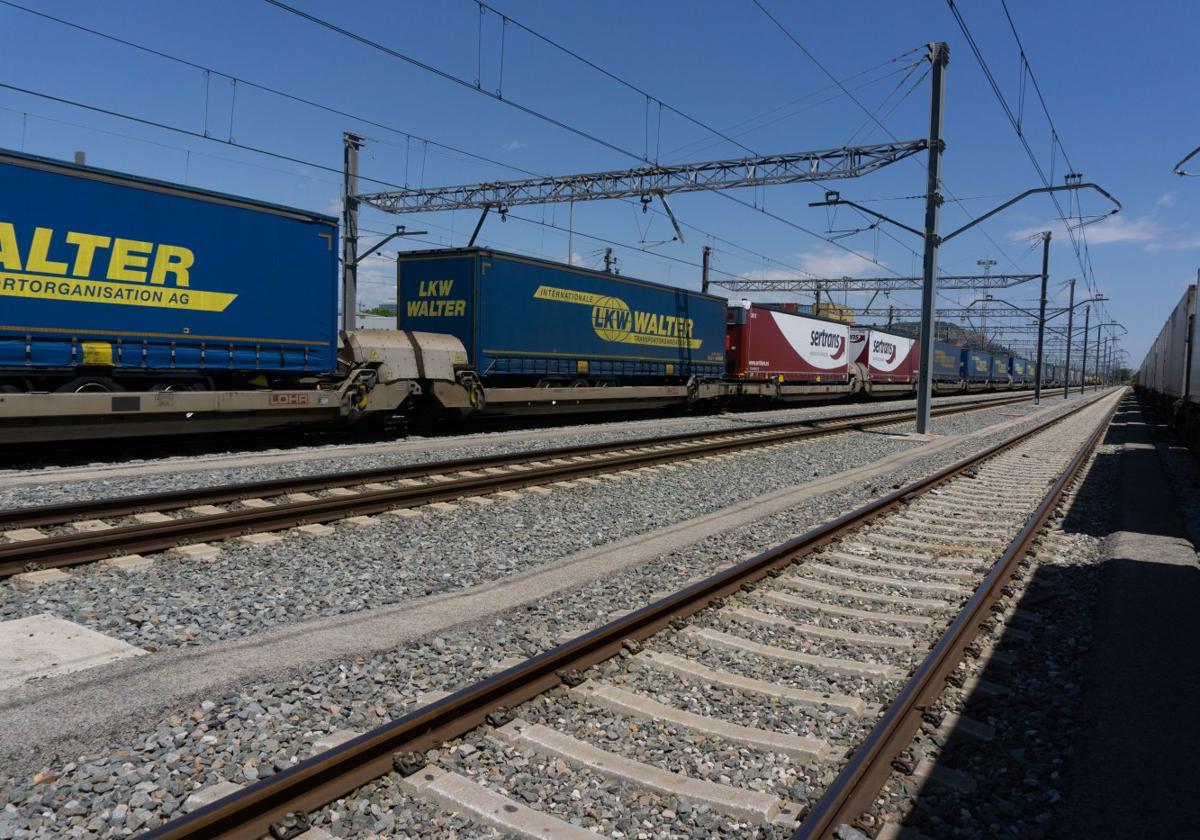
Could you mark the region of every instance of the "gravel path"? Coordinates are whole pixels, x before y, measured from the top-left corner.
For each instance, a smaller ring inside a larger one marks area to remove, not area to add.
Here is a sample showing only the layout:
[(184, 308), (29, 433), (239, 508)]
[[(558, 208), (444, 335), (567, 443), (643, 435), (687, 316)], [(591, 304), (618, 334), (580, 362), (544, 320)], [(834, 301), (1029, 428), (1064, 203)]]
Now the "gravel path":
[[(876, 479), (705, 540), (646, 565), (532, 605), (485, 626), (466, 626), (394, 652), (327, 663), (285, 680), (243, 686), (241, 690), (168, 715), (160, 726), (132, 737), (97, 744), (85, 755), (63, 756), (40, 768), (7, 768), (0, 773), (0, 785), (11, 794), (0, 816), (0, 837), (123, 836), (175, 814), (189, 791), (225, 779), (244, 782), (269, 775), (305, 756), (310, 743), (329, 731), (371, 727), (414, 708), (427, 691), (452, 689), (489, 674), (501, 659), (544, 651), (566, 632), (579, 629), (579, 616), (601, 617), (636, 604), (645, 597), (725, 566), (766, 545), (773, 544), (855, 506), (880, 491)], [(489, 836), (403, 794), (387, 778), (365, 789), (342, 809), (325, 810), (322, 818), (339, 836), (355, 836), (373, 826), (384, 810), (394, 807), (400, 823), (419, 836), (442, 836), (463, 827), (462, 836)], [(896, 471), (887, 481), (898, 484), (928, 473), (936, 464), (946, 464), (991, 442), (991, 435)], [(658, 514), (678, 518), (680, 469), (663, 474), (669, 491), (658, 499)], [(723, 479), (722, 488), (743, 477), (730, 468), (732, 461), (715, 461), (707, 467)], [(147, 586), (148, 578), (110, 577), (109, 586)], [(425, 572), (431, 582), (451, 573), (450, 585), (461, 585), (456, 572)], [(550, 516), (541, 504), (557, 498), (549, 495), (529, 515)], [(748, 836), (744, 829), (729, 826), (730, 836)], [(802, 446), (772, 451), (789, 457)], [(280, 579), (279, 587), (289, 589), (295, 581)], [(455, 561), (452, 553), (431, 563)], [(651, 483), (640, 477), (634, 490)], [(612, 497), (601, 497), (602, 505), (613, 505)], [(824, 721), (831, 730), (843, 722)], [(572, 494), (605, 488), (578, 488)], [(798, 718), (780, 718), (785, 727)], [(822, 461), (837, 457), (823, 450)], [(629, 483), (613, 484), (629, 493)], [(353, 585), (349, 576), (338, 583)]]
[[(78, 468), (0, 470), (0, 509), (40, 505), (357, 470), (425, 463), (460, 458), (516, 453), (565, 446), (629, 440), (666, 434), (715, 431), (772, 423), (840, 417), (865, 411), (892, 412), (911, 405), (910, 400), (891, 400), (874, 403), (848, 403), (763, 411), (590, 424), (527, 431), (474, 433), (450, 438), (413, 438), (391, 443), (332, 445), (267, 452), (257, 451), (228, 455), (154, 459)], [(975, 400), (978, 394), (935, 399), (935, 405)], [(1006, 393), (994, 395), (999, 400), (1013, 395)]]

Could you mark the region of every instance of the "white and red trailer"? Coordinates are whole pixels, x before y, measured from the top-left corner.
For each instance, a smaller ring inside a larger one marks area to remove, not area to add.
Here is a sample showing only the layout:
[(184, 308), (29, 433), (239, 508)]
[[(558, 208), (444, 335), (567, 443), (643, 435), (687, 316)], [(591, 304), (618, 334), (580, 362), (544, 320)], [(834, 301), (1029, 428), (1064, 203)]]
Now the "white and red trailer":
[(850, 359), (864, 370), (868, 390), (897, 390), (911, 386), (916, 381), (919, 359), (919, 343), (914, 339), (889, 333), (869, 327), (849, 327)]
[(792, 313), (746, 302), (728, 309), (726, 343), (727, 373), (730, 377), (748, 381), (763, 380), (781, 383), (848, 383), (850, 378), (848, 326), (841, 322)]

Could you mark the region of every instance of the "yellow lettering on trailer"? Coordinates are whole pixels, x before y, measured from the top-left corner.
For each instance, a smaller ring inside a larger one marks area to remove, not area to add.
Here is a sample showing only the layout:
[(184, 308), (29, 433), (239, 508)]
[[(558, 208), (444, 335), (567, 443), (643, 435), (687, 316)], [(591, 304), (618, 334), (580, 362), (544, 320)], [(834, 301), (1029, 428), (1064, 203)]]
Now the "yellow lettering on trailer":
[(189, 287), (188, 271), (194, 263), (194, 253), (189, 249), (183, 246), (159, 245), (155, 253), (155, 257), (150, 279), (151, 284), (164, 285), (168, 274), (174, 275), (176, 287)]
[(26, 265), (26, 270), (33, 272), (60, 275), (66, 275), (68, 267), (66, 263), (48, 260), (48, 252), (53, 232), (50, 228), (36, 227), (32, 240)]
[(454, 279), (434, 279), (432, 280), (420, 280), (418, 286), (418, 300), (406, 302), (406, 312), (409, 317), (461, 317), (465, 315), (466, 299), (449, 299), (454, 283)]
[(539, 286), (532, 295), (535, 299), (591, 306), (591, 326), (598, 337), (609, 342), (634, 344), (643, 346), (700, 348), (703, 342), (694, 338), (694, 319), (630, 309), (625, 301), (615, 297), (547, 286)]
[[(188, 247), (69, 230), (59, 240), (52, 228), (35, 227), (24, 260), (13, 223), (0, 221), (0, 296), (128, 305), (213, 312), (223, 312), (239, 295), (232, 293), (190, 289), (191, 271), (196, 261), (196, 254)], [(103, 278), (91, 277), (97, 261), (97, 252), (109, 251)], [(127, 284), (147, 284), (154, 286), (173, 285), (178, 290), (165, 295), (162, 291), (137, 290)], [(465, 311), (465, 301), (443, 303), (455, 304), (459, 315)], [(52, 253), (57, 257), (74, 256), (71, 262), (51, 258)], [(74, 246), (73, 256), (67, 246)]]
[(111, 244), (111, 237), (92, 234), (86, 234), (72, 231), (67, 233), (66, 238), (67, 243), (76, 245), (76, 256), (72, 272), (77, 277), (89, 277), (96, 249), (108, 249)]
[(149, 263), (149, 257), (154, 247), (152, 243), (136, 240), (117, 238), (113, 244), (107, 275), (107, 279), (134, 282), (146, 282), (146, 272), (137, 270), (146, 268)]
[(22, 265), (13, 224), (6, 222), (0, 222), (0, 266), (8, 270), (21, 271)]

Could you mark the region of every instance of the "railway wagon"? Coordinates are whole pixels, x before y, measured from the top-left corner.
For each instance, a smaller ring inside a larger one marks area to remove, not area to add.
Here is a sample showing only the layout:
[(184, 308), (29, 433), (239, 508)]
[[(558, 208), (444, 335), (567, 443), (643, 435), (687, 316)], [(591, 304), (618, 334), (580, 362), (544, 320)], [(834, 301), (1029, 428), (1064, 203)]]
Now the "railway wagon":
[[(964, 390), (964, 383), (961, 376), (960, 365), (961, 348), (956, 345), (942, 341), (935, 341), (932, 356), (931, 378), (933, 391), (937, 393), (956, 393)], [(919, 342), (914, 350), (915, 362), (918, 369), (920, 361), (920, 347)]]
[(851, 326), (850, 331), (850, 354), (853, 361), (862, 367), (865, 372), (869, 391), (898, 390), (898, 386), (907, 386), (915, 380), (918, 361), (918, 343), (913, 339), (888, 333), (872, 328)]
[(985, 390), (991, 378), (992, 360), (989, 352), (964, 348), (960, 352), (960, 373), (966, 389), (970, 391)]
[(747, 302), (742, 305), (729, 307), (727, 312), (726, 371), (730, 379), (809, 383), (847, 383), (850, 377), (848, 346), (849, 330), (846, 324), (832, 320), (800, 315), (766, 306)]
[(1034, 366), (1022, 357), (1012, 356), (1009, 360), (1009, 368), (1008, 373), (1011, 379), (1014, 384), (1021, 384), (1032, 382), (1033, 378), (1032, 374)]
[(993, 388), (1009, 388), (1012, 383), (1010, 368), (1012, 356), (1005, 353), (992, 353), (989, 375), (989, 380)]
[(586, 387), (640, 383), (685, 382), (691, 378), (719, 378), (725, 373), (725, 299), (633, 278), (480, 248), (404, 252), (398, 257), (397, 306), (399, 329), (448, 334), (460, 340), (466, 348), (468, 363), (489, 387), (501, 384)]
[(252, 379), (280, 386), (337, 369), (336, 272), (337, 220), (328, 216), (164, 182), (7, 151), (0, 151), (0, 195), (5, 196), (0, 221), (0, 387), (10, 392), (213, 389), (238, 387)]
[(1193, 375), (1197, 353), (1193, 339), (1195, 330), (1194, 320), (1197, 286), (1191, 285), (1187, 289), (1167, 319), (1147, 354), (1139, 370), (1139, 381), (1146, 390), (1174, 399), (1185, 399), (1192, 402), (1200, 401)]
[[(1197, 381), (1197, 372), (1200, 368), (1199, 331), (1196, 324), (1197, 286), (1192, 283), (1186, 290), (1167, 318), (1141, 363), (1135, 377), (1135, 385), (1141, 398), (1156, 410), (1161, 421), (1171, 426), (1183, 441), (1195, 452), (1200, 452), (1200, 385)], [(1091, 383), (1096, 377), (1087, 373), (1085, 381)], [(1076, 377), (1081, 375), (1079, 371), (1074, 371)]]
[(933, 381), (943, 383), (957, 383), (961, 381), (960, 359), (962, 350), (958, 346), (942, 341), (935, 341), (933, 352), (932, 377)]

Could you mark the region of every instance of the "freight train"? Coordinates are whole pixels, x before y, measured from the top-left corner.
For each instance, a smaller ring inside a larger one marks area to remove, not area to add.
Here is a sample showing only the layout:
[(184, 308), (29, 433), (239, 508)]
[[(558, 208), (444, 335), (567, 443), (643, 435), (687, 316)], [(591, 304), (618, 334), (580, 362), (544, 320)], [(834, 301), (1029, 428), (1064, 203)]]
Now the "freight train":
[[(314, 425), (372, 425), (400, 417), (430, 420), (490, 414), (582, 412), (628, 408), (691, 407), (900, 395), (915, 391), (919, 343), (910, 337), (749, 302), (731, 305), (722, 297), (479, 247), (410, 252), (398, 256), (396, 329), (337, 330), (337, 220), (332, 217), (230, 195), (12, 152), (0, 152), (0, 189), (5, 197), (0, 239), (0, 442), (106, 437)], [(940, 392), (1019, 388), (1032, 383), (1033, 366), (1024, 359), (937, 343), (934, 354), (934, 387)]]
[(1200, 349), (1197, 345), (1196, 307), (1197, 303), (1197, 284), (1191, 284), (1187, 288), (1153, 342), (1134, 377), (1134, 386), (1140, 397), (1155, 410), (1166, 423), (1173, 427), (1182, 440), (1195, 450), (1200, 451), (1200, 384), (1196, 380), (1196, 374), (1200, 369)]

